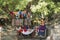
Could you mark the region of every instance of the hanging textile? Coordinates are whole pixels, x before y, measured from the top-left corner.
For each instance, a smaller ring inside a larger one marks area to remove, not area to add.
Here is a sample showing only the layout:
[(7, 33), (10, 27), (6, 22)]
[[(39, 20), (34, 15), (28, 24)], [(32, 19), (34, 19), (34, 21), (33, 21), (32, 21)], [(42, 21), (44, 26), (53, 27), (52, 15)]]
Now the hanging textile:
[(20, 20), (19, 19), (15, 19), (15, 25), (18, 26), (20, 25)]
[(21, 32), (22, 34), (27, 35), (28, 35), (34, 32), (34, 29), (29, 29), (25, 32), (26, 31)]
[(14, 12), (10, 12), (11, 18), (14, 18)]
[(28, 17), (32, 16), (30, 15), (32, 14), (28, 13)]
[(12, 12), (14, 13), (14, 17), (17, 19), (19, 19), (19, 12)]
[(34, 29), (30, 29), (24, 30), (25, 29), (20, 29), (19, 32), (20, 32), (24, 35), (28, 35), (34, 32)]
[(26, 32), (28, 28), (28, 25), (24, 25), (24, 31)]
[(26, 19), (27, 17), (27, 15), (25, 14), (23, 14), (23, 18)]
[(20, 24), (24, 25), (23, 24), (23, 19), (18, 19), (20, 20)]
[(19, 12), (20, 16), (20, 19), (23, 19), (23, 14), (20, 10)]
[(24, 25), (28, 25), (27, 20), (28, 19), (24, 19)]
[(12, 26), (16, 25), (14, 24), (15, 20), (16, 19), (12, 19)]

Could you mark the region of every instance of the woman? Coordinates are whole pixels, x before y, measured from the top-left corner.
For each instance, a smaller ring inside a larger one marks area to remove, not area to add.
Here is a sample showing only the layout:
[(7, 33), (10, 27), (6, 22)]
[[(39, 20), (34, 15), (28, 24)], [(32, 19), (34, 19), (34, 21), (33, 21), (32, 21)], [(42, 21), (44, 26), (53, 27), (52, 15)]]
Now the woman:
[(45, 27), (45, 22), (42, 18), (41, 20), (41, 24), (39, 28), (39, 33), (40, 37), (44, 37), (45, 35), (46, 25)]

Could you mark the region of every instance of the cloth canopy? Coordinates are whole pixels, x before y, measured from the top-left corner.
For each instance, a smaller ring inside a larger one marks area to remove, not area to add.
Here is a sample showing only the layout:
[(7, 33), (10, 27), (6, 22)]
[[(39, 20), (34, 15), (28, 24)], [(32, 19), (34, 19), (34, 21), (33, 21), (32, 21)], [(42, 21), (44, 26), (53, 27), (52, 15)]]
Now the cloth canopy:
[(34, 33), (34, 29), (27, 29), (27, 30), (19, 28), (20, 29), (16, 29), (24, 35), (28, 35), (32, 33), (33, 31)]
[(34, 32), (34, 29), (28, 29), (25, 33), (25, 31), (20, 32), (23, 34), (26, 35), (32, 34), (30, 33)]

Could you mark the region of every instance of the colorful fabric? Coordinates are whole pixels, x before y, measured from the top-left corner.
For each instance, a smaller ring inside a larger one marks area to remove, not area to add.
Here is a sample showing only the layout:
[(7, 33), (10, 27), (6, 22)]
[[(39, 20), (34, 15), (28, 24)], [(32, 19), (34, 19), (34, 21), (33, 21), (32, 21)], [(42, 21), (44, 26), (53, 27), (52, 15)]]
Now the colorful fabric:
[(23, 18), (25, 19), (27, 15), (25, 14), (23, 14)]
[(19, 12), (21, 20), (23, 17), (23, 13), (21, 12)]
[(23, 29), (21, 29), (17, 32), (23, 32)]
[(22, 11), (19, 11), (19, 14), (22, 14)]
[(32, 16), (30, 15), (32, 14), (28, 13), (28, 17)]
[(25, 31), (20, 32), (24, 35), (28, 35), (34, 32), (34, 29), (29, 29), (26, 31)]
[(13, 12), (15, 16), (19, 13), (17, 12)]
[(20, 24), (24, 25), (23, 24), (23, 19), (18, 19), (20, 20)]
[(28, 24), (27, 21), (27, 19), (24, 19), (24, 23), (22, 24), (27, 25)]
[(12, 26), (16, 25), (14, 24), (15, 22), (14, 18), (13, 20), (12, 18)]
[(15, 13), (11, 12), (9, 13), (13, 15)]
[(12, 12), (10, 12), (11, 17), (14, 18), (14, 13)]
[(20, 15), (18, 11), (16, 14), (16, 19), (17, 19), (21, 18), (19, 17)]
[(24, 28), (25, 33), (26, 32), (28, 28), (28, 25), (25, 25)]
[(18, 26), (20, 25), (20, 20), (18, 19), (16, 20), (15, 21), (15, 25)]

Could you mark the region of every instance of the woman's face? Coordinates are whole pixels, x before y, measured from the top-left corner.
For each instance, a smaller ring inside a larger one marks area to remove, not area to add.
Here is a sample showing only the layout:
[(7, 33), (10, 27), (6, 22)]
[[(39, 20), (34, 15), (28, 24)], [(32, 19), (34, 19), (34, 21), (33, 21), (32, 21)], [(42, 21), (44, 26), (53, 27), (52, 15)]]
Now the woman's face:
[(41, 25), (44, 25), (44, 20), (41, 20)]

